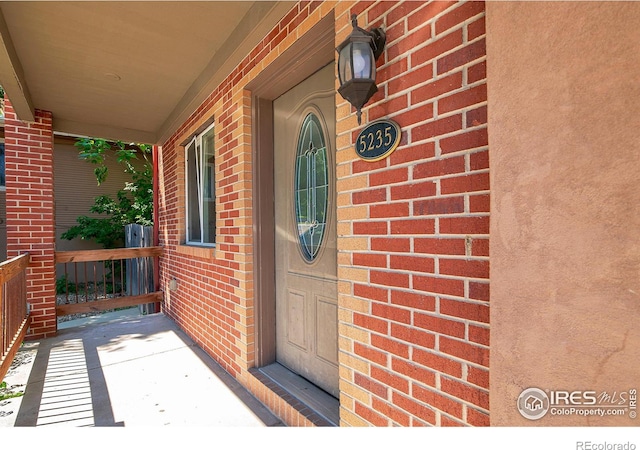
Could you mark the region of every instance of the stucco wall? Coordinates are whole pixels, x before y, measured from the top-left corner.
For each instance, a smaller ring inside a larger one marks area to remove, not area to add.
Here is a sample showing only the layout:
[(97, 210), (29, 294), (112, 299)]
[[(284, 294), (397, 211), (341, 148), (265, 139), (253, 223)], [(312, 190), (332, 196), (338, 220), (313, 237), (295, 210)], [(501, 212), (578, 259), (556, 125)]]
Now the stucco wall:
[(564, 3), (490, 2), (487, 6), (487, 50), (492, 204), (491, 209), (491, 350), (490, 407), (491, 425), (639, 425), (627, 415), (616, 417), (553, 416), (549, 413), (537, 422), (522, 418), (516, 407), (517, 398), (524, 388), (537, 387), (543, 390), (587, 390), (611, 393), (640, 388), (640, 194), (637, 183), (640, 160), (639, 136), (640, 90), (640, 4), (632, 2), (568, 2)]

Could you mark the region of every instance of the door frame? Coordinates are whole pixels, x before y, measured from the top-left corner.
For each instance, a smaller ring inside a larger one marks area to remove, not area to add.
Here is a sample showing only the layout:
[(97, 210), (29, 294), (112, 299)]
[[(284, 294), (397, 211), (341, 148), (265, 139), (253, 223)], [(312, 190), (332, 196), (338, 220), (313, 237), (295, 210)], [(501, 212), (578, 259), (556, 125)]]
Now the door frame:
[(276, 316), (275, 255), (274, 238), (275, 234), (273, 162), (274, 158), (273, 133), (273, 100), (298, 84), (318, 70), (335, 60), (335, 23), (334, 12), (332, 11), (297, 40), (271, 64), (246, 86), (252, 96), (252, 135), (253, 185), (252, 189), (253, 201), (254, 307), (254, 319), (255, 367), (261, 367), (276, 361)]

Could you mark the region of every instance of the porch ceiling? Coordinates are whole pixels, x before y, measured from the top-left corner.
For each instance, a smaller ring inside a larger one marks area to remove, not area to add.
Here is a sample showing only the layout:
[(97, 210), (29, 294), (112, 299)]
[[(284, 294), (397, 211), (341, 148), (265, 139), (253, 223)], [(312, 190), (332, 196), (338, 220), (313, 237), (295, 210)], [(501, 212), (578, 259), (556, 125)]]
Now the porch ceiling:
[(32, 120), (34, 108), (52, 111), (54, 118), (54, 131), (75, 134), (150, 143), (162, 143), (231, 71), (292, 6), (291, 2), (258, 1), (142, 1), (102, 2), (10, 1), (0, 2), (0, 82), (22, 120)]

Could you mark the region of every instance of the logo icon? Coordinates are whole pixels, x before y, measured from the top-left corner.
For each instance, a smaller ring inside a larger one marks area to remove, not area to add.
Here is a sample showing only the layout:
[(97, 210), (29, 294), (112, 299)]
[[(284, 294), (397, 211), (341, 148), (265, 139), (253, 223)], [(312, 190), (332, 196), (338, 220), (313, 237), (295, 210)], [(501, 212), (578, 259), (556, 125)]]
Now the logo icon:
[(518, 398), (517, 404), (520, 414), (525, 418), (531, 420), (538, 420), (545, 416), (549, 409), (550, 403), (549, 399), (546, 393), (540, 389), (536, 388), (528, 388), (523, 391)]

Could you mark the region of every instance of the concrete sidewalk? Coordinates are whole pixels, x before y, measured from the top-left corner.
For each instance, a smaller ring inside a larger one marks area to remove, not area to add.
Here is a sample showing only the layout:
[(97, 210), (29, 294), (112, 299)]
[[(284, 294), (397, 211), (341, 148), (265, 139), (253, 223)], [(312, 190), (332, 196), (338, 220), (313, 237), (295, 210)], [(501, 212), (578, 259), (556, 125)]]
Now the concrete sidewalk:
[(11, 371), (5, 380), (8, 384), (26, 387), (24, 397), (0, 401), (0, 426), (118, 426), (122, 427), (157, 426), (184, 426), (251, 427), (282, 426), (281, 422), (178, 328), (174, 322), (162, 314), (142, 316), (134, 309), (63, 323), (56, 338), (26, 343), (18, 353), (24, 364)]

